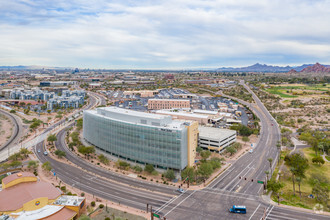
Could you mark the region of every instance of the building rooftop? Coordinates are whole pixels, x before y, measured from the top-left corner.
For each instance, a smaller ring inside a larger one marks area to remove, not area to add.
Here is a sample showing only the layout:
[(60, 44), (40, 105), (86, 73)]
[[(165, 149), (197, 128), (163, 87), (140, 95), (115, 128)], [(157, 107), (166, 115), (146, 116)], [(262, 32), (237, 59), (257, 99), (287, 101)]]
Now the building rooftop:
[(23, 207), (23, 204), (37, 198), (43, 197), (47, 197), (50, 199), (55, 199), (60, 196), (62, 192), (57, 188), (56, 188), (51, 184), (47, 182), (43, 182), (37, 181), (39, 182), (34, 182), (22, 183), (12, 186), (13, 187), (3, 189), (0, 193), (0, 211), (13, 211)]
[(152, 101), (191, 101), (188, 99), (149, 99), (148, 102), (149, 100)]
[(101, 107), (103, 108), (99, 108), (96, 110), (87, 110), (83, 112), (85, 112), (96, 115), (113, 120), (135, 124), (165, 128), (168, 128), (178, 130), (185, 128), (183, 122), (176, 121), (172, 120), (172, 117), (168, 115), (155, 114), (136, 111), (124, 109), (125, 108), (111, 107)]
[(100, 109), (109, 112), (119, 113), (120, 114), (133, 116), (146, 118), (157, 119), (163, 119), (167, 116), (164, 116), (155, 114), (142, 112), (130, 110), (122, 108), (114, 107), (101, 107), (103, 108), (98, 108), (97, 111)]
[(214, 115), (218, 114), (218, 111), (214, 111), (204, 110), (198, 109), (194, 109), (193, 112), (198, 113), (205, 114), (209, 114)]
[(25, 177), (36, 177), (33, 173), (27, 172), (20, 172), (18, 173), (12, 174), (6, 177), (2, 180), (2, 183), (6, 185), (7, 184), (17, 179)]
[(17, 213), (18, 217), (17, 216), (16, 220), (33, 220), (38, 219), (51, 220), (64, 219), (62, 220), (72, 219), (77, 213), (74, 211), (64, 207), (65, 206), (47, 205), (39, 209), (32, 211), (28, 211), (15, 213), (15, 216)]
[(223, 129), (211, 127), (199, 126), (199, 137), (202, 138), (204, 137), (208, 139), (222, 139), (232, 135), (236, 134), (236, 132), (235, 130)]
[(73, 196), (63, 195), (57, 199), (54, 203), (55, 205), (72, 206), (78, 206), (83, 202), (85, 198), (83, 197)]
[(198, 118), (208, 119), (209, 117), (210, 116), (198, 114), (186, 112), (177, 112), (171, 111), (161, 110), (157, 110), (156, 113), (159, 114), (166, 114), (171, 115), (184, 116)]

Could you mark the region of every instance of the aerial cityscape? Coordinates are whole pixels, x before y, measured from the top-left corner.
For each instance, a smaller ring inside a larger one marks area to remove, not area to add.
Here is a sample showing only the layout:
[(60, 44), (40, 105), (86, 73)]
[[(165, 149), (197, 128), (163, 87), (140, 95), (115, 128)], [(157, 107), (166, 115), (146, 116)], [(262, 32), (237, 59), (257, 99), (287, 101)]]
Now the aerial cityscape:
[(0, 220), (26, 220), (41, 219), (58, 220), (158, 220), (217, 220), (226, 219), (289, 220), (330, 219), (330, 64), (330, 1), (324, 1), (248, 1), (136, 1), (44, 1), (14, 0), (1, 2), (0, 87)]

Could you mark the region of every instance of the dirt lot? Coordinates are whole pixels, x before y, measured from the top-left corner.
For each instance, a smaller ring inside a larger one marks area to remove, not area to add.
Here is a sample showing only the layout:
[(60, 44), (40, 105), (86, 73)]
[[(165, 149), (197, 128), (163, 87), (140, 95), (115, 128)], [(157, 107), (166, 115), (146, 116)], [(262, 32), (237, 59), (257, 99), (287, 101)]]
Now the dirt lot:
[(11, 137), (13, 128), (13, 125), (10, 119), (9, 119), (4, 115), (0, 114), (0, 147)]

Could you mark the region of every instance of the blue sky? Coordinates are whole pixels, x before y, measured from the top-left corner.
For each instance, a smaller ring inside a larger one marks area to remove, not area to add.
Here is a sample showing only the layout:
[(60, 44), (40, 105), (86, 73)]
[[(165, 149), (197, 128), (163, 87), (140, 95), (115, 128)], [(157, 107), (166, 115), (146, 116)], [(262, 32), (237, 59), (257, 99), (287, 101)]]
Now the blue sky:
[(297, 65), (317, 62), (330, 64), (330, 0), (237, 0), (233, 1), (223, 0), (169, 0), (165, 1), (149, 0), (130, 1), (80, 0), (0, 0), (0, 65), (33, 65), (90, 68), (164, 68), (173, 69), (196, 68), (206, 68), (250, 65), (258, 62), (276, 65)]

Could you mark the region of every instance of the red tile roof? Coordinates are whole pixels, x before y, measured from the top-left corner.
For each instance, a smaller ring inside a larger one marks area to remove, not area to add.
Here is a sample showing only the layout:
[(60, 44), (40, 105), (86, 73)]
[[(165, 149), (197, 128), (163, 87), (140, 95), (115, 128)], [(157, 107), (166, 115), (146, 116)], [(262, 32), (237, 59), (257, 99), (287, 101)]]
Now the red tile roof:
[(44, 220), (60, 220), (58, 219), (65, 220), (69, 220), (73, 218), (77, 213), (74, 211), (67, 208), (64, 208), (62, 209), (56, 213), (52, 215), (45, 218), (41, 218)]
[(43, 197), (47, 197), (50, 199), (55, 199), (60, 196), (62, 192), (51, 184), (47, 182), (43, 182), (37, 181), (39, 182), (33, 182), (23, 183), (7, 188), (3, 189), (0, 193), (0, 211), (14, 211), (20, 208), (22, 208), (25, 203), (37, 198)]
[(12, 181), (23, 177), (34, 177), (36, 176), (32, 173), (28, 172), (21, 172), (13, 174), (12, 174), (4, 178), (2, 181), (3, 184), (7, 184)]

